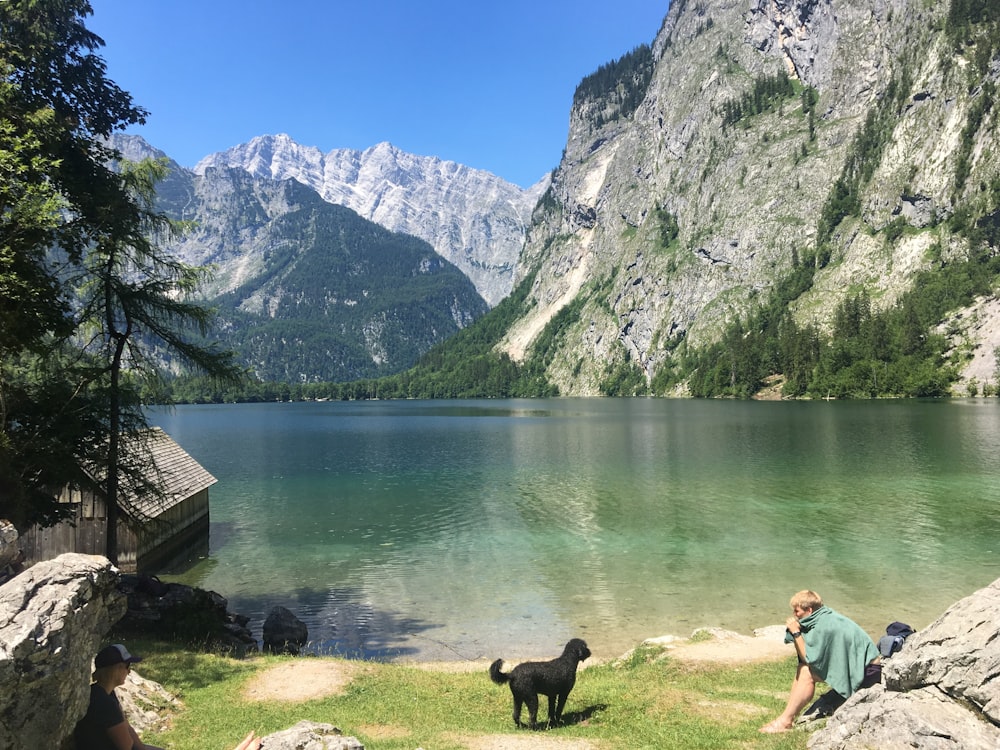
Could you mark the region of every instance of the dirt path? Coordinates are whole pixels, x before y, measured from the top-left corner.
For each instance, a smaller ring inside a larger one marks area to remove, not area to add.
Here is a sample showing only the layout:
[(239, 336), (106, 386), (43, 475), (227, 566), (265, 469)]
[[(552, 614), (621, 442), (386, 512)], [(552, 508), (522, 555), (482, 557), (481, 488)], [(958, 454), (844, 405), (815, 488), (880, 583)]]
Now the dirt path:
[(264, 702), (275, 701), (300, 702), (332, 695), (342, 695), (352, 680), (370, 669), (362, 663), (349, 661), (314, 658), (306, 658), (276, 666), (261, 672), (249, 683), (244, 692), (245, 697), (250, 700)]

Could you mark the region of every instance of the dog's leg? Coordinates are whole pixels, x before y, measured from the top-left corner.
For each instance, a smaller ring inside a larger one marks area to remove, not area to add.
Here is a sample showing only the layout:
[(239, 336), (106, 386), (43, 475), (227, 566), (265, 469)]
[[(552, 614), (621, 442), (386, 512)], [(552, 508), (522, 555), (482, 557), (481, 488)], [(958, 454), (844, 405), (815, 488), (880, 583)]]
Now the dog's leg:
[(523, 700), (520, 697), (515, 695), (513, 701), (514, 706), (513, 711), (513, 717), (516, 729), (522, 727), (520, 720)]
[(550, 697), (550, 723), (553, 722), (552, 714), (553, 708), (553, 702), (555, 705), (554, 724), (561, 724), (563, 711), (566, 701), (568, 697), (568, 693), (559, 693), (554, 699)]
[(528, 709), (531, 729), (535, 729), (537, 725), (538, 701), (538, 695), (533, 693), (532, 693), (525, 696), (525, 703)]
[(559, 718), (561, 711), (561, 707), (557, 702), (557, 695), (550, 695), (548, 698), (548, 728), (556, 727), (559, 723)]

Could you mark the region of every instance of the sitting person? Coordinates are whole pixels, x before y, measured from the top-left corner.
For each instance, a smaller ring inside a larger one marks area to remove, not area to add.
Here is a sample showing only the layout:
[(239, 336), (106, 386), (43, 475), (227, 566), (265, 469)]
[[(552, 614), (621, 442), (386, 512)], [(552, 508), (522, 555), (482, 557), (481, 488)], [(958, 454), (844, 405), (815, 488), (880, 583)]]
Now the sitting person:
[(789, 602), (794, 614), (787, 619), (785, 641), (794, 644), (798, 657), (798, 666), (785, 710), (780, 716), (760, 729), (764, 733), (778, 733), (790, 730), (799, 712), (807, 706), (814, 696), (816, 682), (823, 681), (845, 699), (862, 688), (877, 684), (881, 677), (880, 655), (871, 637), (852, 620), (824, 605), (819, 595), (811, 590), (796, 593)]
[[(94, 659), (94, 670), (89, 707), (86, 714), (78, 723), (74, 731), (76, 750), (162, 750), (154, 746), (144, 744), (124, 716), (114, 690), (125, 682), (133, 663), (140, 662), (141, 658), (131, 655), (123, 644), (116, 644), (102, 649)], [(236, 746), (235, 750), (260, 750), (261, 739), (252, 731)]]
[(123, 644), (115, 644), (102, 649), (96, 656), (94, 662), (95, 669), (91, 686), (90, 701), (86, 714), (78, 723), (74, 731), (77, 750), (162, 750), (153, 746), (144, 744), (123, 714), (115, 689), (125, 683), (132, 664), (142, 660), (130, 654)]

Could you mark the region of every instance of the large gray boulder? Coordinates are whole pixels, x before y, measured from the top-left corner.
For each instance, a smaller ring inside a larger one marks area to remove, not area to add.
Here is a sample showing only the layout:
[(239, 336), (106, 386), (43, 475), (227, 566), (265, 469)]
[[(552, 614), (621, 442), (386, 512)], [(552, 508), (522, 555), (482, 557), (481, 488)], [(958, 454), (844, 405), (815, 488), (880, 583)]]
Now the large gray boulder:
[(858, 693), (828, 720), (827, 727), (813, 735), (808, 746), (813, 750), (867, 750), (871, 748), (882, 750), (911, 750), (916, 747), (925, 750), (959, 750), (1000, 747), (997, 727), (971, 718), (970, 712), (935, 688), (923, 688), (907, 692), (893, 692), (877, 686)]
[(809, 741), (810, 750), (844, 750), (912, 748), (979, 750), (994, 750), (1000, 746), (1000, 616), (1000, 584), (999, 580), (956, 603), (931, 625), (908, 638), (902, 651), (885, 660), (883, 667), (884, 686), (861, 691), (850, 698)]
[(35, 565), (0, 586), (0, 748), (14, 750), (61, 746), (87, 708), (92, 660), (109, 628), (125, 613), (126, 599), (117, 589), (118, 573), (106, 558), (73, 553)]
[(967, 703), (995, 725), (1000, 725), (1000, 578), (989, 586), (956, 603), (926, 629), (913, 635), (908, 639), (904, 650), (887, 662), (884, 668), (884, 677), (887, 688), (896, 691), (907, 691), (933, 685), (952, 699)]

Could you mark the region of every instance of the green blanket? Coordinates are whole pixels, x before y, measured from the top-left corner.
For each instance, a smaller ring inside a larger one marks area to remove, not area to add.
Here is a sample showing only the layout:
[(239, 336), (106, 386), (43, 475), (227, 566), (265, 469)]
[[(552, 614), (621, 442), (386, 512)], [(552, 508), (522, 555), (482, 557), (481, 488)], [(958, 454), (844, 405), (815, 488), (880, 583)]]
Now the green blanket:
[[(848, 697), (858, 690), (864, 678), (865, 667), (879, 655), (876, 645), (866, 632), (852, 620), (824, 605), (799, 621), (806, 648), (806, 660), (815, 675), (843, 697)], [(786, 642), (791, 642), (791, 636), (786, 633)]]

